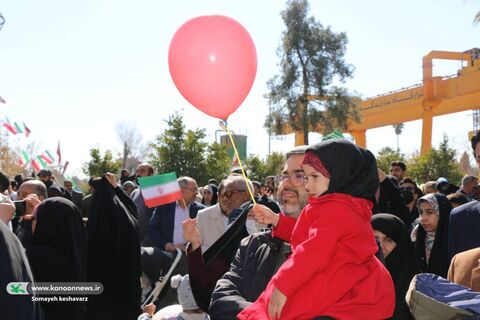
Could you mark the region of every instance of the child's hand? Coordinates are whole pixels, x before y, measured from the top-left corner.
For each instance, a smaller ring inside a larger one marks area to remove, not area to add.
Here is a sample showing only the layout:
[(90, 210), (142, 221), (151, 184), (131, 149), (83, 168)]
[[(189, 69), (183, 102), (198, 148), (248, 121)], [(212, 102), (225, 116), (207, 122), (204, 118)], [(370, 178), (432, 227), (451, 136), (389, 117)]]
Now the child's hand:
[(281, 313), (285, 304), (287, 300), (287, 297), (279, 290), (275, 287), (273, 290), (268, 306), (268, 310), (269, 320), (272, 320), (281, 319)]
[(151, 304), (147, 304), (143, 309), (143, 312), (149, 314), (151, 316), (153, 316), (155, 312), (156, 308), (156, 306), (152, 303)]
[(255, 204), (252, 210), (254, 214), (256, 221), (261, 224), (271, 224), (275, 227), (278, 223), (279, 218), (278, 214), (276, 214), (271, 210), (265, 206), (257, 204)]

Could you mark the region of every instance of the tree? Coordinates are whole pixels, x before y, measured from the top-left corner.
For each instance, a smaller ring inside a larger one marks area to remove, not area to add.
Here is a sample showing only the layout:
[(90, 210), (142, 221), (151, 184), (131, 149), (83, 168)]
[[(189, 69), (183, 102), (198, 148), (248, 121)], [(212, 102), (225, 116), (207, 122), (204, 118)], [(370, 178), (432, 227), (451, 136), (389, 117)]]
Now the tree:
[(176, 112), (167, 119), (167, 127), (164, 132), (156, 137), (156, 141), (152, 145), (153, 151), (151, 163), (158, 173), (174, 172), (179, 176), (189, 176), (195, 179), (199, 185), (206, 184), (210, 178), (220, 179), (227, 174), (230, 166), (230, 160), (225, 146), (214, 143), (210, 145), (204, 141), (205, 135), (205, 131), (199, 129), (186, 131), (182, 115)]
[(459, 161), (459, 168), (462, 173), (466, 175), (472, 175), (477, 176), (478, 174), (479, 173), (477, 168), (472, 166), (470, 162), (470, 159), (468, 153), (465, 151), (464, 151)]
[(231, 161), (227, 151), (227, 145), (214, 142), (207, 147), (206, 162), (206, 175), (208, 179), (214, 178), (217, 182), (221, 181), (228, 172), (231, 166)]
[(413, 177), (420, 183), (432, 180), (436, 180), (440, 177), (445, 177), (450, 183), (458, 184), (463, 176), (459, 168), (459, 166), (455, 158), (456, 156), (456, 151), (448, 146), (448, 138), (445, 135), (438, 149), (432, 148), (426, 155), (420, 156), (415, 156), (409, 160), (408, 165), (409, 176)]
[(135, 124), (130, 123), (126, 121), (121, 121), (115, 125), (115, 130), (119, 140), (122, 146), (122, 168), (126, 168), (132, 171), (140, 163), (145, 159), (148, 153), (149, 149), (149, 144), (143, 142), (144, 140), (139, 130)]
[(253, 181), (257, 181), (261, 182), (265, 179), (266, 175), (265, 163), (261, 160), (259, 156), (255, 155), (250, 155), (245, 161), (245, 166), (247, 170), (249, 179)]
[(91, 176), (100, 177), (104, 174), (108, 172), (115, 174), (120, 170), (121, 166), (121, 159), (113, 159), (112, 153), (108, 150), (102, 155), (99, 148), (91, 148), (90, 151), (91, 160), (83, 164), (82, 170), (86, 175)]
[(404, 123), (398, 123), (400, 124), (393, 125), (394, 131), (395, 129), (395, 133), (397, 136), (397, 153), (399, 153), (399, 135), (401, 134), (404, 127)]
[(249, 179), (256, 181), (263, 182), (267, 176), (277, 175), (282, 169), (285, 162), (285, 157), (283, 154), (275, 152), (269, 155), (264, 162), (257, 156), (252, 155), (246, 159), (246, 167), (249, 172)]
[(312, 17), (308, 17), (309, 11), (309, 5), (307, 0), (289, 0), (286, 8), (281, 14), (287, 30), (282, 33), (282, 40), (277, 53), (280, 58), (280, 73), (271, 78), (267, 84), (269, 91), (266, 95), (272, 110), (266, 120), (265, 125), (268, 130), (277, 134), (283, 134), (289, 126), (292, 130), (303, 132), (304, 144), (308, 146), (308, 133), (311, 129), (315, 130), (321, 127), (323, 133), (327, 133), (336, 128), (346, 129), (348, 118), (359, 122), (359, 117), (356, 107), (359, 102), (359, 98), (348, 94), (347, 89), (333, 85), (342, 82), (347, 78), (351, 77), (354, 68), (345, 62), (344, 57), (348, 40), (345, 33), (334, 33), (329, 27), (325, 28)]
[(15, 175), (24, 173), (26, 168), (19, 163), (19, 158), (15, 151), (11, 147), (8, 142), (6, 134), (0, 133), (0, 171), (11, 178), (13, 178)]
[(385, 147), (381, 149), (380, 149), (376, 158), (378, 168), (382, 170), (383, 172), (388, 174), (390, 169), (390, 163), (393, 161), (399, 161), (397, 160), (405, 161), (405, 156), (397, 151), (389, 147)]

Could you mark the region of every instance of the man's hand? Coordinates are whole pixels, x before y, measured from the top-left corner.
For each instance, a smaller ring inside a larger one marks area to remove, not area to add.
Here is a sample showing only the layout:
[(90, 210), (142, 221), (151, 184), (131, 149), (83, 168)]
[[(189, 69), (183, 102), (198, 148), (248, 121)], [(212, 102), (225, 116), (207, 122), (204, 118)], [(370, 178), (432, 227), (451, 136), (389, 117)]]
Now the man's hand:
[(253, 213), (257, 222), (261, 224), (267, 224), (265, 225), (271, 224), (275, 227), (278, 223), (279, 219), (279, 215), (274, 213), (274, 212), (267, 207), (262, 205), (256, 204), (253, 207)]
[(30, 216), (35, 212), (35, 211), (37, 207), (41, 202), (42, 201), (38, 198), (37, 194), (29, 194), (22, 200), (25, 200), (26, 204), (26, 211), (27, 215), (24, 215), (22, 218), (26, 220), (30, 219), (27, 217)]
[(275, 287), (272, 293), (268, 306), (268, 311), (269, 319), (272, 320), (280, 319), (281, 317), (281, 313), (285, 304), (287, 300), (287, 297), (279, 290)]
[(170, 252), (175, 252), (176, 250), (176, 249), (173, 243), (169, 242), (168, 241), (165, 245), (164, 250)]
[(183, 221), (182, 224), (183, 233), (183, 237), (185, 241), (190, 243), (192, 251), (196, 250), (197, 248), (201, 246), (201, 239), (200, 234), (197, 228), (196, 227), (197, 223), (196, 219), (190, 219), (190, 218)]

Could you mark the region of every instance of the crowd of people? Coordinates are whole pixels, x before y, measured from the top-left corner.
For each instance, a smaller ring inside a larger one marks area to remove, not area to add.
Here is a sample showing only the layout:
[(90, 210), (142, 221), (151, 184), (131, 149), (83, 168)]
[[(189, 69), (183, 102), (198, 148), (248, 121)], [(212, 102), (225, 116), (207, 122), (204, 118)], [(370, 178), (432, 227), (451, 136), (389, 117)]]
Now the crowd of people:
[[(221, 181), (210, 180), (205, 186), (199, 187), (194, 177), (178, 177), (182, 199), (152, 208), (146, 206), (137, 178), (156, 175), (154, 168), (148, 163), (140, 164), (133, 175), (123, 169), (119, 177), (110, 173), (90, 179), (88, 196), (73, 189), (72, 181), (65, 180), (61, 187), (48, 169), (39, 171), (36, 178), (17, 176), (11, 181), (2, 174), (2, 197), (0, 203), (0, 288), (6, 288), (10, 283), (61, 282), (75, 283), (94, 282), (103, 284), (103, 292), (81, 301), (62, 301), (35, 299), (37, 292), (26, 295), (0, 295), (0, 311), (6, 319), (237, 319), (413, 319), (405, 297), (414, 276), (420, 273), (432, 273), (475, 290), (480, 290), (480, 188), (477, 177), (466, 175), (458, 187), (441, 177), (420, 183), (408, 177), (408, 167), (401, 161), (392, 161), (388, 174), (379, 170), (372, 153), (344, 139), (330, 139), (313, 145), (296, 147), (287, 153), (283, 171), (260, 182), (249, 180), (235, 169)], [(159, 283), (166, 284), (156, 300), (141, 309), (142, 302)], [(480, 133), (471, 139), (473, 152), (480, 168)], [(23, 213), (18, 203), (25, 203)]]

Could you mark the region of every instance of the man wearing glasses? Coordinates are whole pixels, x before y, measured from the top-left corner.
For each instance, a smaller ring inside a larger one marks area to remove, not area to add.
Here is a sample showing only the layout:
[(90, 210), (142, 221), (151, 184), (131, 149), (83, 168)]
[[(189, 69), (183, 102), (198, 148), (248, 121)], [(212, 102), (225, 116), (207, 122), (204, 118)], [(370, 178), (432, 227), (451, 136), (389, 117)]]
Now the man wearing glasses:
[(178, 200), (155, 208), (152, 217), (148, 226), (148, 236), (154, 246), (168, 252), (175, 252), (177, 247), (185, 251), (185, 241), (182, 235), (182, 221), (188, 218), (195, 219), (199, 210), (206, 207), (200, 203), (193, 201), (196, 197), (198, 189), (197, 183), (193, 178), (187, 177), (182, 177), (178, 179), (183, 199)]
[(419, 216), (417, 205), (417, 200), (424, 195), (413, 180), (409, 178), (406, 178), (400, 182), (400, 186), (402, 193), (403, 198), (408, 209), (408, 220), (404, 221), (407, 227), (410, 228), (412, 224)]
[[(182, 234), (182, 221), (188, 218), (196, 218), (197, 214), (199, 210), (206, 206), (194, 201), (198, 191), (197, 182), (192, 177), (181, 177), (177, 179), (182, 193), (182, 199), (156, 207), (147, 228), (147, 236), (152, 246), (141, 248), (142, 280), (142, 286), (145, 294), (162, 272), (163, 276), (169, 269), (176, 256), (176, 249), (179, 248), (184, 251), (186, 243)], [(167, 285), (167, 291), (163, 297), (157, 304), (159, 308), (175, 303), (176, 296), (173, 290)], [(187, 272), (186, 258), (183, 255), (178, 265), (176, 271), (182, 274)]]
[[(265, 288), (270, 279), (285, 260), (288, 253), (289, 246), (279, 239), (272, 237), (271, 231), (266, 231), (248, 236), (242, 240), (239, 248), (228, 272), (218, 281), (212, 296), (209, 312), (212, 319), (235, 319), (238, 313), (255, 301)], [(308, 200), (308, 194), (305, 189), (305, 181), (302, 166), (306, 146), (300, 146), (287, 153), (287, 160), (282, 174), (274, 178), (278, 186), (277, 198), (283, 213), (297, 218)]]
[(226, 231), (228, 224), (229, 216), (232, 211), (251, 199), (250, 198), (245, 180), (240, 176), (229, 176), (219, 184), (219, 201), (216, 205), (203, 209), (198, 212), (197, 222), (197, 226), (200, 236), (200, 243), (196, 243), (187, 238), (186, 240), (190, 242), (193, 250), (197, 249), (201, 245), (202, 252), (204, 252)]
[(40, 202), (47, 198), (47, 189), (44, 183), (38, 180), (28, 180), (22, 183), (17, 193), (17, 201), (25, 200), (26, 204), (26, 214), (20, 217), (19, 220), (18, 225), (15, 231), (16, 234), (24, 247), (26, 247), (30, 245), (32, 237), (32, 223), (34, 218), (33, 213), (36, 205)]

